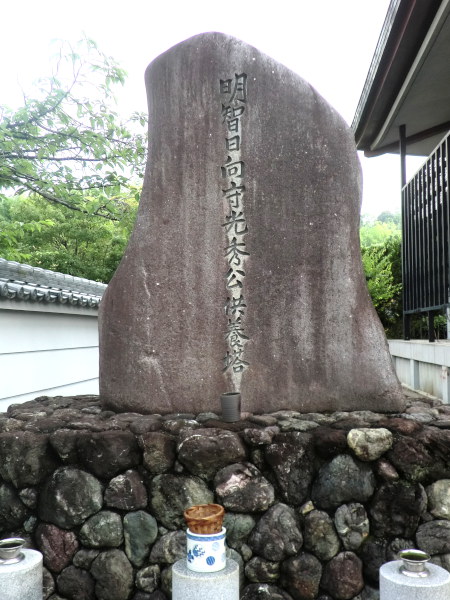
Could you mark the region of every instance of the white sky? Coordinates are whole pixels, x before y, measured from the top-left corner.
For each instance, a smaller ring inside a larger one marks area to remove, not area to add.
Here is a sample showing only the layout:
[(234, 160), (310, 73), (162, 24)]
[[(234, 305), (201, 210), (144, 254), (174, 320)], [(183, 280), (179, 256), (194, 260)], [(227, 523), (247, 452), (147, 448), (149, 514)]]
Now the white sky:
[[(343, 116), (351, 124), (390, 0), (237, 0), (226, 2), (219, 0), (79, 0), (72, 2), (65, 0), (18, 0), (5, 2), (1, 8), (2, 29), (0, 48), (2, 81), (0, 95), (0, 104), (16, 105), (21, 99), (21, 88), (28, 89), (31, 81), (50, 74), (49, 58), (53, 50), (50, 43), (55, 38), (77, 41), (85, 34), (96, 41), (102, 51), (114, 57), (129, 74), (125, 88), (120, 98), (123, 109), (128, 114), (134, 111), (146, 111), (146, 98), (143, 80), (145, 67), (158, 55), (177, 43), (193, 35), (208, 31), (220, 31), (240, 38), (287, 66), (312, 84)], [(400, 211), (400, 171), (398, 155), (388, 155), (367, 159), (360, 154), (364, 175), (363, 212), (375, 216), (384, 210)], [(420, 165), (421, 159), (415, 158), (408, 162), (408, 178)]]

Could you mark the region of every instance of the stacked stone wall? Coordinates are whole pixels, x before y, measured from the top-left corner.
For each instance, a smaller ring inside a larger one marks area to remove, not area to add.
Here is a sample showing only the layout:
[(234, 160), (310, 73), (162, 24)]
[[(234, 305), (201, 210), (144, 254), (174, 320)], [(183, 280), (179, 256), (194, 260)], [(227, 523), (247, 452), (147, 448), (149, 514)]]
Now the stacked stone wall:
[(284, 411), (263, 415), (245, 414), (240, 422), (226, 425), (215, 413), (159, 415), (118, 414), (103, 410), (97, 396), (44, 398), (10, 407), (7, 414), (0, 415), (0, 536), (20, 535), (44, 554), (45, 576), (44, 598), (54, 600), (162, 600), (170, 597), (171, 564), (185, 556), (184, 509), (193, 504), (215, 502), (224, 505), (229, 553), (241, 566), (241, 599), (326, 600), (375, 600), (378, 596), (378, 569), (384, 562), (395, 559), (398, 550), (413, 546), (431, 553), (433, 562), (450, 570), (450, 407), (436, 402), (411, 399), (404, 414), (391, 415), (366, 411), (325, 414)]

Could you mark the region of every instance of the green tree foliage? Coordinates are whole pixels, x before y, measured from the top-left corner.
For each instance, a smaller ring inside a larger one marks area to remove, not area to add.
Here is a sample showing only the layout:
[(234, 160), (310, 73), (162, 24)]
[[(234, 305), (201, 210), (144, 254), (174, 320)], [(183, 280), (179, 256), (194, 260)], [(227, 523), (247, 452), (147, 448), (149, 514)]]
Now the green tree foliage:
[(387, 211), (385, 211), (379, 214), (376, 220), (379, 222), (384, 223), (390, 223), (395, 225), (399, 228), (401, 228), (401, 214), (399, 213), (394, 213)]
[(40, 80), (32, 94), (25, 96), (23, 106), (16, 111), (0, 105), (0, 190), (17, 194), (30, 193), (74, 211), (115, 219), (129, 209), (122, 199), (135, 193), (135, 186), (140, 180), (145, 162), (145, 115), (135, 113), (124, 125), (112, 107), (114, 101), (113, 90), (115, 85), (125, 83), (125, 73), (112, 59), (100, 52), (93, 41), (85, 39), (75, 49), (63, 43), (59, 51), (55, 73), (50, 77)]
[(386, 332), (389, 337), (397, 337), (401, 335), (402, 323), (402, 289), (401, 266), (401, 240), (395, 236), (388, 239), (382, 244), (362, 248), (362, 258), (368, 289), (375, 308)]
[(401, 258), (401, 235), (400, 216), (384, 212), (374, 221), (363, 219), (360, 231), (362, 260), (369, 292), (376, 310), (388, 336), (393, 337), (400, 337), (402, 330), (402, 281)]
[(0, 256), (9, 260), (14, 260), (51, 270), (108, 283), (120, 262), (133, 226), (138, 204), (135, 198), (122, 197), (121, 220), (97, 219), (88, 214), (78, 211), (71, 211), (59, 204), (52, 204), (38, 196), (21, 196), (10, 198), (0, 198)]
[[(383, 244), (389, 237), (401, 237), (401, 227), (400, 222), (395, 222), (394, 220), (386, 221), (382, 221), (378, 218), (373, 222), (363, 219), (360, 229), (360, 238), (362, 247), (367, 247), (379, 244)], [(383, 213), (379, 216), (381, 217), (387, 213)]]

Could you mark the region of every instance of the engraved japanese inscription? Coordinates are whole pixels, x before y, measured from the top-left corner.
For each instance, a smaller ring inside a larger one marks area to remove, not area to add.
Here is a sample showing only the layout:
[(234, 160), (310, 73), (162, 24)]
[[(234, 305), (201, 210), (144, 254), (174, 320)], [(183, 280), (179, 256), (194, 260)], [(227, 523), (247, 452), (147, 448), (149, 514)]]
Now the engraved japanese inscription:
[(245, 296), (245, 261), (249, 254), (246, 242), (248, 228), (245, 217), (245, 165), (241, 158), (241, 148), (243, 143), (244, 115), (247, 106), (247, 74), (239, 73), (228, 79), (220, 79), (219, 83), (222, 121), (226, 131), (225, 143), (226, 159), (220, 170), (226, 185), (222, 190), (226, 216), (223, 225), (226, 240), (225, 255), (228, 265), (226, 276), (226, 287), (227, 295), (225, 309), (227, 320), (227, 328), (225, 337), (227, 344), (227, 350), (224, 359), (224, 371), (232, 369), (234, 383), (239, 386), (240, 375), (250, 365), (244, 358), (245, 344), (248, 339), (244, 329), (245, 311), (247, 307)]

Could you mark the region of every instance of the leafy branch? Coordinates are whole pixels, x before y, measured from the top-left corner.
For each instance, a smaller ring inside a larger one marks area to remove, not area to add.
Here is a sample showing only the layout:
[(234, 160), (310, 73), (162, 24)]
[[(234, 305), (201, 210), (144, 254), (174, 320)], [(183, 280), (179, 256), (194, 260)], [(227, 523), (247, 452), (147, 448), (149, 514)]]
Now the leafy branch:
[[(115, 220), (121, 216), (122, 204), (115, 199), (125, 193), (133, 197), (135, 188), (143, 176), (146, 151), (146, 116), (136, 112), (123, 124), (114, 108), (115, 101), (113, 90), (116, 85), (124, 85), (126, 74), (113, 59), (100, 52), (92, 40), (84, 39), (74, 48), (61, 42), (53, 75), (39, 81), (32, 95), (24, 95), (24, 105), (15, 111), (0, 105), (0, 189), (17, 193), (33, 193), (52, 203), (60, 205), (72, 210)], [(95, 208), (91, 207), (92, 197), (90, 190), (96, 190)]]

